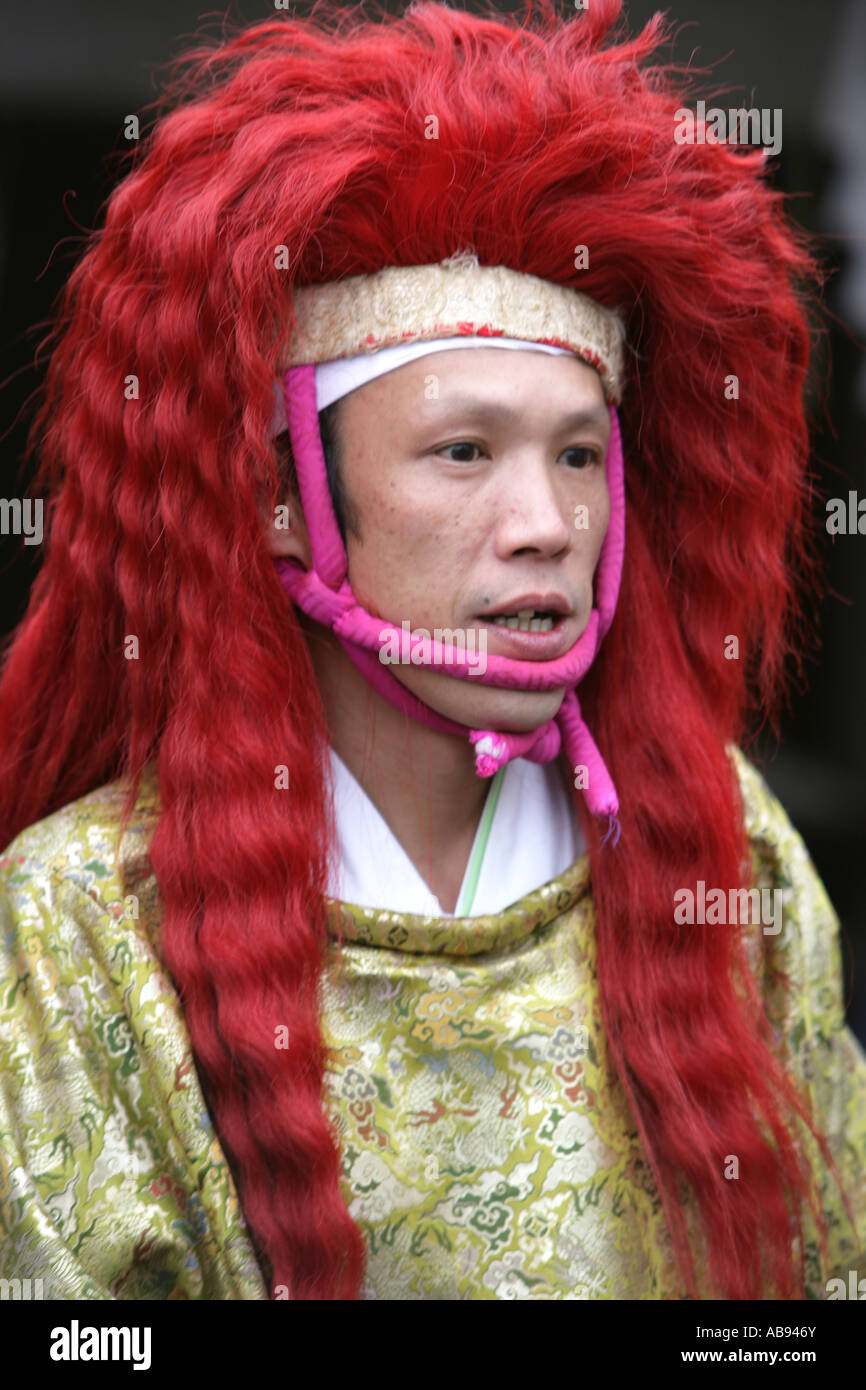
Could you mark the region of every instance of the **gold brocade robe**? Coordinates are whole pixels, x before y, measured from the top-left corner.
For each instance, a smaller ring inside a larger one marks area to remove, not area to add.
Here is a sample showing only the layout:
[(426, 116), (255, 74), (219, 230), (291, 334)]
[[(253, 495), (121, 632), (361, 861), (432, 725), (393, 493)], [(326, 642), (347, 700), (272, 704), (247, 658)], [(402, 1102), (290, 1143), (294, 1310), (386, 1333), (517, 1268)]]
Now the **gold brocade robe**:
[[(677, 1299), (684, 1296), (658, 1194), (624, 1095), (609, 1064), (596, 976), (593, 906), (586, 859), (581, 857), (568, 871), (499, 914), (472, 918), (428, 918), (328, 902), (334, 945), (322, 986), (324, 1033), (330, 1050), (327, 1103), (341, 1137), (344, 1197), (368, 1244), (365, 1298)], [(228, 1165), (205, 1107), (178, 998), (159, 957), (160, 899), (146, 852), (159, 810), (155, 777), (144, 783), (118, 862), (113, 849), (124, 784), (102, 786), (21, 833), (0, 859), (0, 1279), (43, 1279), (43, 1297), (66, 1299), (267, 1299)], [(776, 936), (743, 927), (780, 1056), (810, 1097), (854, 1206), (856, 1235), (814, 1142), (799, 1128), (817, 1175), (829, 1228), (829, 1263), (822, 1266), (812, 1226), (806, 1223), (808, 1295), (826, 1299), (826, 1280), (866, 1272), (866, 1056), (843, 1019), (837, 918), (799, 836), (751, 764), (735, 749), (758, 886), (788, 889), (783, 930)], [(137, 919), (122, 893), (135, 884)]]

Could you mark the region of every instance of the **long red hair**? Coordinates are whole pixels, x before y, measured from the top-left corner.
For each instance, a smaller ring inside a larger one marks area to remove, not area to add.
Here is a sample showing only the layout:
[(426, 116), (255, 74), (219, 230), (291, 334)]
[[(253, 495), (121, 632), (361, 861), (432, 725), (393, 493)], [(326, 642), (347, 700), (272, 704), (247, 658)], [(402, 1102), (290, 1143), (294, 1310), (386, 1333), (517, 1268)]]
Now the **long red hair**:
[[(796, 1297), (805, 1287), (790, 1252), (811, 1192), (793, 1127), (805, 1106), (771, 1053), (756, 994), (747, 988), (735, 932), (676, 927), (673, 894), (688, 884), (740, 885), (748, 850), (737, 783), (724, 746), (743, 741), (753, 714), (777, 711), (807, 636), (796, 576), (818, 586), (806, 515), (808, 443), (802, 396), (811, 340), (802, 286), (818, 280), (815, 260), (767, 181), (761, 152), (674, 142), (674, 114), (687, 98), (683, 72), (653, 60), (667, 34), (658, 15), (633, 39), (612, 34), (620, 0), (599, 0), (567, 19), (541, 0), (520, 20), (423, 3), (381, 20), (322, 3), (307, 20), (282, 15), (189, 54), (174, 77), (167, 110), (137, 149), (62, 297), (44, 395), (30, 435), (48, 500), (45, 556), (24, 618), (6, 646), (0, 691), (0, 841), (116, 776), (130, 777), (129, 815), (145, 763), (157, 762), (161, 811), (150, 851), (164, 906), (161, 949), (183, 1001), (196, 1063), (268, 1280), (300, 1298), (357, 1297), (365, 1246), (341, 1196), (338, 1146), (322, 1105), (325, 1057), (316, 989), (326, 956), (326, 729), (308, 649), (264, 544), (261, 510), (279, 499), (280, 471), (268, 432), (294, 286), (444, 258), (469, 245), (481, 259), (572, 286), (626, 313), (630, 351), (622, 418), (628, 490), (627, 557), (619, 611), (580, 699), (621, 798), (622, 843), (615, 851), (586, 823), (597, 928), (599, 977), (609, 1047), (660, 1189), (684, 1283), (695, 1293), (694, 1254), (679, 1205), (684, 1183), (697, 1197), (712, 1288), (729, 1298)], [(274, 1049), (274, 1025), (290, 1027), (291, 1048)], [(740, 1157), (739, 1181), (722, 1177), (727, 1154)], [(274, 787), (278, 765), (289, 768), (290, 793)], [(728, 635), (739, 637), (740, 660), (724, 659)], [(575, 269), (575, 246), (588, 246), (589, 267)]]

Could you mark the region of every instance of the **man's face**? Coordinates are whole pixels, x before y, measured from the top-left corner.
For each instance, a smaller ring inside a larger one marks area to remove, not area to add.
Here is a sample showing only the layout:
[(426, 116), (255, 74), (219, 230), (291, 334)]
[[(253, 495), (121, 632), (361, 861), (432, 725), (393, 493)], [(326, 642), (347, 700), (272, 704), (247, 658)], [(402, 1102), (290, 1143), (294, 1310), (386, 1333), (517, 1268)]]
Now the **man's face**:
[[(611, 422), (597, 372), (574, 357), (492, 348), (449, 350), (418, 359), (353, 391), (340, 402), (336, 422), (343, 482), (358, 521), (358, 535), (347, 532), (349, 579), (357, 599), (370, 613), (397, 627), (464, 630), (467, 651), (482, 649), (479, 634), (485, 633), (487, 653), (532, 660), (549, 659), (567, 652), (587, 626), (593, 604), (593, 577), (609, 519), (609, 498), (604, 469)], [(468, 727), (521, 731), (534, 729), (558, 712), (565, 688), (544, 692), (510, 691), (448, 674), (448, 668), (393, 663), (387, 669), (432, 709)], [(493, 616), (549, 608), (561, 609), (526, 632), (493, 623)]]

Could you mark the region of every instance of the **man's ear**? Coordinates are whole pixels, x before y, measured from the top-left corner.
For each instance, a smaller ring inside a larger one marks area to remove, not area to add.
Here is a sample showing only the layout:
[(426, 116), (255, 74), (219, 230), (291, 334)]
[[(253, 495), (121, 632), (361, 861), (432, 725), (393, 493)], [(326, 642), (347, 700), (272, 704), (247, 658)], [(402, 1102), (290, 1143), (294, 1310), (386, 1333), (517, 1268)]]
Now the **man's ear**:
[(283, 501), (275, 506), (272, 513), (263, 512), (268, 549), (272, 555), (297, 559), (309, 570), (312, 566), (312, 552), (305, 520), (298, 498), (290, 491), (285, 496)]

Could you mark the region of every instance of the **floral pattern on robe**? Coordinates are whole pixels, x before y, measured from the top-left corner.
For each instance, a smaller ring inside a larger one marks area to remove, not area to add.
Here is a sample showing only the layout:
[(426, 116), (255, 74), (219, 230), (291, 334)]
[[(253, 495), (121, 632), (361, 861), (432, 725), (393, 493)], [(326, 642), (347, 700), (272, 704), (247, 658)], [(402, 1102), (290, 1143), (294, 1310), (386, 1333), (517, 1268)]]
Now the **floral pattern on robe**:
[[(362, 1297), (385, 1299), (675, 1299), (687, 1296), (675, 1264), (657, 1188), (607, 1052), (596, 973), (593, 905), (587, 860), (581, 857), (568, 871), (494, 917), (424, 918), (327, 901), (332, 954), (321, 984), (324, 1034), (329, 1050), (326, 1103), (340, 1136), (345, 1201), (367, 1240), (368, 1259)], [(44, 1297), (64, 1299), (267, 1299), (230, 1170), (204, 1103), (177, 994), (159, 956), (160, 898), (146, 851), (160, 809), (155, 774), (145, 779), (118, 857), (114, 846), (125, 784), (110, 782), (20, 833), (0, 859), (0, 1279), (43, 1279)], [(826, 1299), (826, 1280), (866, 1266), (866, 1055), (844, 1022), (837, 918), (799, 836), (751, 763), (735, 750), (757, 885), (788, 890), (783, 931), (775, 936), (744, 926), (748, 953), (782, 1059), (810, 1098), (846, 1185), (858, 1227), (852, 1231), (834, 1183), (808, 1134), (801, 1137), (816, 1171), (829, 1227), (829, 1263), (822, 1266), (813, 1228), (806, 1222), (807, 1295)], [(700, 1239), (694, 1211), (686, 1209), (689, 1230)]]

